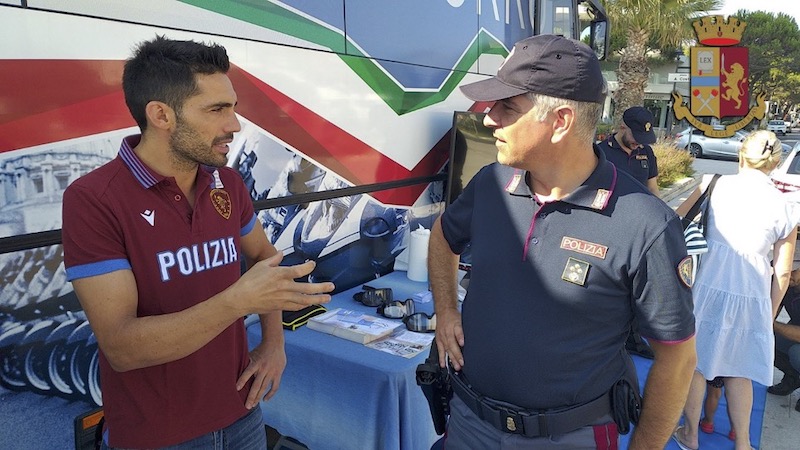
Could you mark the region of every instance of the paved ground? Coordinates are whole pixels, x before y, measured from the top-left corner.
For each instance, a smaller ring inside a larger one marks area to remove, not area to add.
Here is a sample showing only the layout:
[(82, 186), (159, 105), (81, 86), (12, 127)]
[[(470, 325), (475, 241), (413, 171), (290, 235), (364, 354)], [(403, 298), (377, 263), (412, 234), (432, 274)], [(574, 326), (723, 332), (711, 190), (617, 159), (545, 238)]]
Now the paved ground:
[[(767, 394), (763, 420), (761, 441), (758, 449), (767, 450), (793, 450), (800, 449), (800, 413), (794, 409), (796, 403), (800, 398), (800, 389), (789, 396), (778, 396)], [(691, 192), (699, 184), (699, 179), (687, 179), (668, 189), (662, 191), (662, 199), (675, 209)], [(773, 385), (782, 379), (782, 372), (775, 368)], [(779, 321), (788, 322), (788, 316), (784, 310), (779, 316)], [(795, 251), (795, 261), (800, 261), (800, 248)]]

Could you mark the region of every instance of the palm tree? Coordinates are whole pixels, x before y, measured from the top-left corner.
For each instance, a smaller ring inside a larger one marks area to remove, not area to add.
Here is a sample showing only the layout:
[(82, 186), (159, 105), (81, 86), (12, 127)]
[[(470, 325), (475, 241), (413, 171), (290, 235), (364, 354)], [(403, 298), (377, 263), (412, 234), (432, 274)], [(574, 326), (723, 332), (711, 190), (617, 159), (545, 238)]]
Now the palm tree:
[(617, 71), (618, 87), (613, 95), (615, 106), (613, 117), (615, 125), (620, 123), (622, 113), (629, 107), (643, 104), (644, 92), (650, 71), (647, 60), (647, 52), (656, 49), (672, 49), (682, 46), (683, 42), (694, 39), (695, 35), (691, 23), (694, 18), (702, 16), (707, 12), (721, 9), (723, 1), (719, 0), (605, 0), (604, 5), (611, 25), (612, 35), (612, 52), (615, 41), (621, 43), (618, 52), (620, 56), (619, 65)]

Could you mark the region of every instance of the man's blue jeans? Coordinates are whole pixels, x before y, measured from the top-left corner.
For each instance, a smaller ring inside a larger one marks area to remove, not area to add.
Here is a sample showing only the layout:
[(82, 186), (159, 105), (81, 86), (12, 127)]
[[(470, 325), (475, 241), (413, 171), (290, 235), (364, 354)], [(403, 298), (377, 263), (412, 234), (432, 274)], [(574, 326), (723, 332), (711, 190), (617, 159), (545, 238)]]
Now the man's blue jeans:
[[(266, 433), (261, 408), (257, 405), (254, 409), (237, 421), (225, 428), (173, 446), (163, 447), (161, 450), (265, 450), (267, 446)], [(100, 450), (116, 450), (107, 445), (105, 435)]]

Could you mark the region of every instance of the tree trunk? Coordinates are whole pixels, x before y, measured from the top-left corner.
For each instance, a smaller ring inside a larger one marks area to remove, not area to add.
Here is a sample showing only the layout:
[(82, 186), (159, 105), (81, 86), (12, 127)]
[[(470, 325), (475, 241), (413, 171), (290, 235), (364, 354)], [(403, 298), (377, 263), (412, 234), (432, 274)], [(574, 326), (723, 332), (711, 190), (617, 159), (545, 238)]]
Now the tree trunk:
[(627, 34), (627, 47), (622, 51), (618, 69), (616, 70), (618, 86), (613, 95), (614, 105), (613, 120), (615, 125), (620, 124), (623, 112), (631, 106), (642, 106), (644, 101), (644, 92), (647, 84), (650, 71), (646, 59), (646, 46), (650, 34), (644, 30), (630, 30)]

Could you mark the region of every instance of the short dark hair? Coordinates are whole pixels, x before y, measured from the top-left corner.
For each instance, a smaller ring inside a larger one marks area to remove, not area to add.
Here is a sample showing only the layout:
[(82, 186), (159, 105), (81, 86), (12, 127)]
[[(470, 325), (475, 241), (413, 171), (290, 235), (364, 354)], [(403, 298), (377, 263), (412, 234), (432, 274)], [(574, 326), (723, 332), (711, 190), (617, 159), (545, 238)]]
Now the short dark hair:
[(230, 65), (225, 47), (215, 44), (207, 45), (199, 42), (171, 40), (163, 36), (157, 36), (152, 40), (140, 43), (131, 58), (127, 60), (124, 67), (122, 84), (126, 103), (132, 116), (143, 132), (147, 126), (145, 107), (151, 101), (160, 101), (170, 106), (179, 114), (186, 99), (196, 93), (197, 87), (195, 75), (202, 74), (228, 73)]

